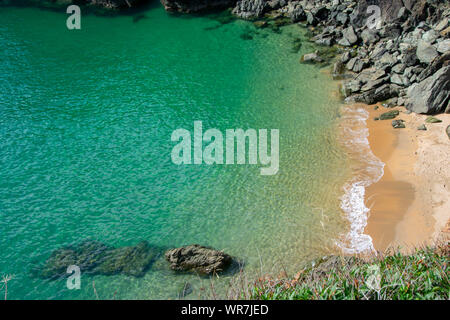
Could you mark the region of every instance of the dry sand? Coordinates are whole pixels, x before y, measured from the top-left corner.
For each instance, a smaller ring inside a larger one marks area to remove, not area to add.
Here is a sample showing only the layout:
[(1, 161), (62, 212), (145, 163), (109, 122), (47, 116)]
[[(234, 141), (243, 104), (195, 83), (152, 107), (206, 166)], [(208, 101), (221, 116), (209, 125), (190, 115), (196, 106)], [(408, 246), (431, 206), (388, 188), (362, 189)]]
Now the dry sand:
[[(370, 114), (367, 124), (369, 131), (369, 143), (374, 154), (385, 163), (384, 174), (380, 180), (366, 189), (366, 206), (371, 208), (368, 223), (364, 231), (371, 236), (376, 250), (383, 251), (390, 247), (399, 248), (405, 252), (414, 247), (425, 244), (431, 244), (445, 227), (450, 218), (450, 140), (446, 133), (446, 128), (450, 123), (450, 114), (443, 114), (435, 116), (443, 123), (428, 124), (424, 122), (427, 116), (412, 113), (407, 115), (405, 108), (394, 108), (400, 111), (400, 115), (396, 119), (405, 120), (406, 129), (394, 129), (391, 124), (392, 120), (375, 121), (374, 117), (391, 110), (380, 106), (378, 110), (374, 110), (374, 106), (365, 106)], [(425, 124), (428, 130), (420, 131), (416, 129), (420, 124)]]

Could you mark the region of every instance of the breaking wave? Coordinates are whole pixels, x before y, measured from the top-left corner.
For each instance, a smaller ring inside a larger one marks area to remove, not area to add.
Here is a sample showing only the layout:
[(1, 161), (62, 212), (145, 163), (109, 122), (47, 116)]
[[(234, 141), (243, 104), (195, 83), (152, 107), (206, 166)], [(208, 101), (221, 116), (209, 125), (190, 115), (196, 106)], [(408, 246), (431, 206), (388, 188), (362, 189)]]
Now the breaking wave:
[(337, 244), (346, 254), (357, 254), (374, 252), (372, 238), (364, 232), (368, 219), (370, 210), (365, 203), (365, 196), (366, 188), (372, 184), (378, 182), (384, 174), (384, 163), (373, 154), (368, 141), (369, 131), (367, 127), (367, 121), (369, 114), (363, 107), (351, 106), (344, 106), (342, 114), (342, 129), (343, 137), (342, 142), (349, 151), (352, 165), (353, 178), (344, 185), (344, 194), (341, 198), (341, 207), (346, 218), (350, 223), (350, 231), (342, 237)]

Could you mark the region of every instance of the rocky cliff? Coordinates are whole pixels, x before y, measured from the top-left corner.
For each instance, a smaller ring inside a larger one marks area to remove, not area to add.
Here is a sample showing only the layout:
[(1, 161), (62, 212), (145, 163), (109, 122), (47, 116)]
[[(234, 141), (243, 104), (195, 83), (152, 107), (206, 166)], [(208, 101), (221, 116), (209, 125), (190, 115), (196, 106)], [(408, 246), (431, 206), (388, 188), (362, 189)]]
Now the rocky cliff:
[[(216, 5), (228, 5), (236, 17), (251, 20), (273, 20), (289, 18), (292, 23), (302, 22), (313, 34), (312, 41), (323, 47), (336, 47), (341, 54), (333, 68), (334, 76), (344, 80), (342, 91), (348, 102), (361, 102), (371, 104), (383, 101), (387, 106), (396, 105), (404, 105), (413, 112), (424, 113), (450, 112), (449, 100), (450, 78), (448, 65), (450, 64), (450, 5), (446, 0), (302, 0), (298, 1), (270, 0), (208, 1), (183, 1), (161, 0), (166, 8), (173, 8), (177, 11), (191, 12), (200, 9), (215, 8)], [(312, 63), (326, 60), (319, 51), (302, 57), (302, 62)], [(259, 22), (254, 25), (265, 26)]]

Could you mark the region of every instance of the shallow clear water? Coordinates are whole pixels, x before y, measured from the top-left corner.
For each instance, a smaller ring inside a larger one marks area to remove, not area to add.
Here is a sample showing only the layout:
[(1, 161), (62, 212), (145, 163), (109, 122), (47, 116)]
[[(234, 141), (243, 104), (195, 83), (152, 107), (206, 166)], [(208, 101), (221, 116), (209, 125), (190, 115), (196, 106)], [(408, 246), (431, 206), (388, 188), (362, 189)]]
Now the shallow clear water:
[[(267, 29), (257, 31), (250, 22), (236, 21), (223, 25), (210, 17), (172, 17), (158, 7), (145, 12), (145, 18), (133, 23), (133, 16), (105, 17), (82, 15), (82, 31), (68, 31), (65, 26), (66, 14), (35, 9), (0, 7), (0, 274), (15, 274), (7, 289), (9, 299), (94, 299), (93, 280), (100, 299), (161, 298), (174, 299), (187, 280), (195, 290), (188, 298), (207, 295), (200, 288), (209, 286), (209, 280), (187, 275), (175, 275), (161, 258), (142, 278), (122, 276), (82, 276), (82, 290), (67, 290), (65, 280), (49, 281), (35, 277), (30, 271), (37, 265), (42, 264), (52, 251), (64, 245), (94, 238), (112, 246), (134, 245), (143, 239), (156, 246), (171, 247), (197, 243), (221, 249), (243, 260), (248, 274), (294, 272), (309, 260), (337, 250), (335, 241), (350, 228), (348, 222), (341, 214), (339, 199), (349, 175), (346, 156), (337, 142), (336, 135), (339, 103), (333, 92), (336, 88), (329, 76), (315, 67), (298, 63), (300, 55), (313, 49), (305, 42), (299, 53), (292, 52), (293, 40), (301, 36), (302, 30), (297, 26), (283, 27), (280, 35)], [(260, 176), (258, 165), (210, 166), (204, 165), (176, 166), (171, 162), (170, 153), (174, 144), (170, 140), (172, 131), (179, 128), (192, 129), (194, 120), (202, 120), (204, 128), (231, 129), (235, 128), (280, 129), (280, 170), (276, 176)], [(223, 291), (232, 276), (214, 280), (219, 291)], [(241, 35), (249, 32), (254, 37), (246, 41)]]

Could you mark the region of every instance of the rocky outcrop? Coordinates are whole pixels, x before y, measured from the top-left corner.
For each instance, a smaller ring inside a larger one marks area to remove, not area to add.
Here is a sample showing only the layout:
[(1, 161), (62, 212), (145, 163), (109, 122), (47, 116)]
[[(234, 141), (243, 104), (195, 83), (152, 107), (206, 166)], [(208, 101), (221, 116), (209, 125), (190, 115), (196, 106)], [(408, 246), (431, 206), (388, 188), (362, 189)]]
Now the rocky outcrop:
[[(258, 20), (254, 24), (261, 27), (274, 26), (273, 31), (279, 31), (279, 25), (284, 25), (287, 18), (294, 23), (300, 22), (309, 29), (312, 41), (323, 47), (337, 47), (343, 55), (333, 66), (333, 77), (337, 79), (346, 79), (342, 86), (342, 92), (347, 102), (361, 102), (369, 104), (384, 102), (390, 106), (408, 104), (408, 108), (414, 112), (429, 113), (448, 111), (448, 81), (443, 80), (449, 75), (440, 73), (434, 76), (439, 70), (450, 64), (450, 28), (449, 24), (450, 12), (450, 4), (443, 0), (294, 0), (276, 0), (200, 1), (183, 1), (161, 0), (169, 10), (182, 11), (197, 11), (201, 2), (201, 8), (213, 8), (213, 3), (232, 6), (232, 13), (240, 18)], [(317, 64), (323, 66), (330, 62), (330, 55), (325, 55), (321, 49), (303, 55), (299, 62)], [(375, 12), (370, 6), (379, 6), (381, 17), (376, 21), (371, 21)], [(424, 94), (418, 94), (424, 90)]]
[(413, 85), (408, 90), (408, 94), (409, 102), (406, 107), (413, 112), (427, 114), (445, 112), (450, 112), (448, 105), (450, 97), (450, 66), (442, 68), (434, 74), (421, 82)]
[(142, 242), (134, 246), (114, 248), (97, 241), (86, 241), (76, 245), (66, 246), (56, 250), (52, 253), (45, 263), (38, 271), (38, 275), (43, 278), (55, 279), (67, 276), (67, 268), (72, 265), (78, 266), (83, 274), (97, 274), (106, 275), (123, 274), (136, 277), (143, 276), (150, 267), (157, 257), (161, 255), (161, 250), (155, 247), (151, 247), (147, 242)]
[(239, 0), (236, 5), (232, 12), (235, 15), (243, 19), (253, 19), (261, 17), (262, 15), (269, 6), (268, 1), (266, 0)]
[(170, 269), (177, 271), (188, 271), (197, 273), (203, 275), (217, 274), (226, 270), (231, 264), (233, 260), (231, 256), (220, 251), (211, 248), (198, 245), (191, 245), (183, 247), (169, 250), (165, 253), (165, 258), (170, 264)]
[(236, 2), (236, 0), (161, 0), (162, 4), (167, 11), (174, 12), (179, 12), (190, 13), (221, 9), (233, 6)]

